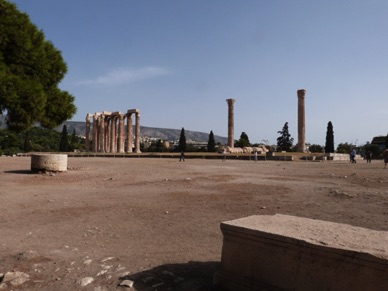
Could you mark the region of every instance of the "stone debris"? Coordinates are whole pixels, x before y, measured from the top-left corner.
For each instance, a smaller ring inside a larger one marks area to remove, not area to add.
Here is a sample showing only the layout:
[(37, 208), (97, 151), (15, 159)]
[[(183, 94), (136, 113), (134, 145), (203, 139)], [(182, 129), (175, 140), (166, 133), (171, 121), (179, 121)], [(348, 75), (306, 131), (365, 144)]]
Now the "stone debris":
[(114, 259), (114, 257), (109, 257), (105, 258), (100, 261), (101, 263)]
[(126, 279), (128, 280), (124, 280), (118, 285), (121, 286), (132, 288), (134, 285), (134, 281), (130, 280)]
[(94, 280), (94, 278), (92, 277), (86, 277), (80, 280), (79, 281), (78, 283), (83, 287), (93, 282)]
[(17, 286), (22, 284), (30, 280), (28, 274), (18, 271), (14, 271), (16, 272), (7, 272), (3, 277), (3, 278), (2, 282), (5, 283), (9, 282), (12, 286)]

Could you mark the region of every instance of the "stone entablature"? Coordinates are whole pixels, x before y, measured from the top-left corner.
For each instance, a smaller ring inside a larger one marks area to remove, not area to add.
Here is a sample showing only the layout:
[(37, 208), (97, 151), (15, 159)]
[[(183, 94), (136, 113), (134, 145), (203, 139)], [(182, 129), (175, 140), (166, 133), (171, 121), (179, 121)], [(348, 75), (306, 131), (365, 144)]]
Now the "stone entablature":
[[(136, 153), (140, 153), (140, 111), (137, 109), (131, 109), (126, 111), (128, 113), (103, 111), (103, 113), (87, 114), (86, 119), (86, 151), (97, 152), (116, 153), (133, 152), (133, 136), (135, 135), (135, 140), (134, 147)], [(132, 115), (134, 114), (136, 119), (135, 133), (133, 135)], [(90, 131), (92, 126), (92, 134)]]

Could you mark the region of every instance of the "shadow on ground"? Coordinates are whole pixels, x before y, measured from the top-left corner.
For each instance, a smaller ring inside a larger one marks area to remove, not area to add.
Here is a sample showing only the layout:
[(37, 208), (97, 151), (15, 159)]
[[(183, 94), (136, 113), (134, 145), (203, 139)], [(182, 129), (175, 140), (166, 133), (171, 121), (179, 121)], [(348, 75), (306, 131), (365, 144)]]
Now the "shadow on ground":
[(133, 286), (135, 290), (149, 291), (152, 290), (172, 290), (203, 291), (222, 291), (224, 290), (213, 285), (213, 276), (220, 264), (219, 262), (189, 262), (184, 264), (169, 264), (163, 265), (134, 274), (133, 274), (119, 278), (122, 280), (130, 280), (134, 282)]
[(35, 174), (37, 173), (30, 170), (11, 170), (9, 171), (4, 171), (4, 173), (19, 174)]

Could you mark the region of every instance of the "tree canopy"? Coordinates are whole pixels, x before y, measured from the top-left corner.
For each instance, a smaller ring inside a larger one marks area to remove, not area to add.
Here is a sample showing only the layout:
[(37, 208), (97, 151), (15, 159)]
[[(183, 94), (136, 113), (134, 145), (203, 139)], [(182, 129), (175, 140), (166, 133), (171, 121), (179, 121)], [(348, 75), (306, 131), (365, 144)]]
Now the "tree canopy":
[(186, 151), (186, 142), (185, 131), (183, 127), (182, 127), (180, 135), (179, 144), (179, 151), (183, 151), (182, 152)]
[(328, 123), (326, 136), (325, 151), (327, 153), (334, 153), (334, 137), (333, 126), (330, 120)]
[(288, 124), (288, 122), (287, 121), (284, 125), (282, 130), (277, 132), (281, 135), (277, 138), (277, 150), (280, 151), (291, 151), (291, 149), (293, 145), (293, 140), (294, 140), (289, 133)]
[(239, 140), (235, 142), (235, 146), (238, 147), (249, 147), (250, 145), (250, 143), (248, 135), (244, 132), (242, 132), (240, 136), (240, 139)]
[(0, 0), (0, 114), (7, 114), (7, 124), (10, 130), (22, 131), (32, 126), (35, 122), (39, 122), (43, 127), (52, 128), (69, 119), (76, 113), (73, 96), (67, 92), (59, 89), (58, 85), (64, 77), (67, 71), (67, 66), (63, 59), (60, 51), (55, 48), (51, 41), (46, 40), (44, 34), (30, 20), (28, 15), (19, 11), (15, 5), (5, 0)]
[(215, 144), (215, 140), (214, 135), (212, 130), (211, 129), (208, 140), (207, 147), (208, 152), (215, 152), (216, 148)]

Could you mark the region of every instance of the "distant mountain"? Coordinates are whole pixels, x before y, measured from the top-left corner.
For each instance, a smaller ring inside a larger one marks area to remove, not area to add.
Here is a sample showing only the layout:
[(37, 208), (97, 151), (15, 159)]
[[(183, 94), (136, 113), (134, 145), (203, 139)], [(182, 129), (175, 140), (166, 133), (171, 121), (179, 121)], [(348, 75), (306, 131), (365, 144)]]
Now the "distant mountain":
[[(181, 131), (181, 129), (170, 129), (149, 127), (141, 126), (140, 128), (141, 136), (165, 140), (170, 141), (179, 140)], [(53, 129), (61, 132), (63, 128), (63, 124), (67, 126), (67, 130), (69, 134), (72, 134), (75, 128), (76, 135), (80, 135), (85, 136), (86, 122), (68, 121)], [(185, 128), (185, 136), (187, 141), (192, 140), (190, 141), (203, 142), (207, 142), (209, 137), (209, 133), (199, 132), (187, 130)], [(220, 142), (222, 144), (227, 144), (227, 138), (215, 135), (214, 137), (216, 142)]]

